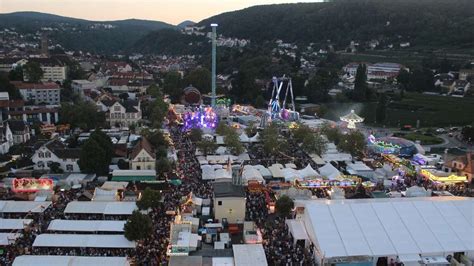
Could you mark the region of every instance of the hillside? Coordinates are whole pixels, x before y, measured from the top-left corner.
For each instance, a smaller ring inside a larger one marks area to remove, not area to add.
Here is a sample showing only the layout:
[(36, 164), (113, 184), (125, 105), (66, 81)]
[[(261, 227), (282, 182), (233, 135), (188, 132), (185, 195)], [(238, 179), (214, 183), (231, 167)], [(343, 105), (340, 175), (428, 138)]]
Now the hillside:
[(289, 4), (257, 6), (237, 11), (225, 13), (206, 19), (197, 24), (207, 26), (211, 23), (219, 23), (218, 32), (226, 36), (249, 39), (255, 42), (270, 41), (280, 39), (286, 42), (293, 42), (305, 44), (312, 43), (326, 43), (329, 39), (331, 44), (335, 44), (337, 49), (343, 48), (349, 44), (351, 40), (358, 41), (368, 41), (376, 39), (384, 43), (412, 42), (412, 46), (435, 48), (451, 45), (463, 48), (474, 48), (474, 0), (453, 0), (449, 1), (435, 0), (336, 0), (331, 2)]
[(92, 21), (35, 12), (15, 12), (17, 13), (0, 14), (0, 23), (1, 27), (14, 27), (18, 32), (25, 33), (34, 33), (43, 28), (51, 28), (48, 32), (49, 37), (54, 41), (60, 44), (67, 49), (81, 50), (102, 53), (111, 53), (123, 51), (127, 49), (139, 39), (149, 32), (167, 28), (175, 28), (175, 26), (159, 21), (155, 21), (132, 19), (113, 21)]
[(177, 30), (171, 29), (163, 29), (148, 34), (140, 39), (133, 45), (131, 46), (130, 51), (153, 54), (181, 55), (186, 54), (202, 54), (209, 48), (208, 39), (202, 36), (186, 35)]

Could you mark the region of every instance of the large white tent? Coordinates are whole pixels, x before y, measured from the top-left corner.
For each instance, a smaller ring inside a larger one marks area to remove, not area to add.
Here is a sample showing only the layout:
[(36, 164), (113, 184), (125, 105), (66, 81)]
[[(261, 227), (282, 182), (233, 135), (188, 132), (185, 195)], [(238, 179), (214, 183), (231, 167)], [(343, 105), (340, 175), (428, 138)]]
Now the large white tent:
[(0, 212), (3, 213), (41, 213), (45, 210), (51, 205), (50, 201), (45, 202), (33, 201), (0, 201)]
[(0, 219), (0, 230), (19, 230), (23, 229), (30, 224), (34, 220), (30, 219)]
[(124, 235), (101, 235), (67, 234), (41, 234), (36, 237), (32, 247), (80, 247), (103, 248), (135, 248), (136, 244), (134, 241), (130, 241), (125, 238)]
[(21, 237), (21, 234), (19, 233), (0, 233), (0, 246), (6, 246), (12, 244), (10, 243), (14, 243), (17, 238)]
[(70, 231), (74, 232), (78, 231), (83, 232), (123, 232), (126, 221), (104, 220), (60, 220), (56, 219), (51, 221), (48, 227), (48, 231)]
[(299, 170), (299, 172), (302, 178), (319, 177), (320, 175), (312, 168), (310, 164), (309, 164), (303, 169)]
[(97, 202), (93, 201), (89, 202), (77, 201), (73, 201), (68, 204), (64, 212), (65, 214), (72, 213), (98, 214), (111, 215), (131, 215), (132, 213), (137, 207), (135, 202)]
[(328, 163), (327, 162), (324, 166), (319, 168), (318, 170), (320, 174), (324, 177), (328, 178), (330, 180), (338, 179), (341, 175), (341, 174), (332, 164)]
[(306, 207), (303, 219), (306, 229), (311, 240), (315, 245), (321, 260), (339, 257), (364, 256), (380, 257), (410, 255), (435, 256), (455, 252), (466, 252), (474, 256), (474, 221), (473, 217), (474, 205), (474, 199), (470, 198), (450, 197), (431, 197), (427, 198), (366, 199), (352, 200), (330, 200), (306, 202)]
[(268, 265), (265, 254), (262, 244), (236, 244), (232, 245), (234, 257), (234, 266), (246, 266), (253, 265), (264, 266)]
[(265, 181), (262, 175), (257, 169), (250, 165), (245, 165), (242, 172), (242, 180), (244, 185), (247, 185), (249, 181), (256, 181), (260, 183), (265, 183)]
[(126, 266), (130, 265), (130, 264), (126, 257), (99, 257), (77, 256), (63, 256), (41, 255), (25, 255), (16, 257), (13, 263), (13, 266), (28, 266), (32, 265), (39, 266), (64, 265), (71, 266), (79, 266), (102, 265), (107, 265)]
[(302, 240), (306, 242), (304, 243), (308, 245), (309, 237), (304, 226), (304, 223), (300, 220), (293, 220), (289, 219), (284, 222), (288, 225), (288, 229), (292, 236), (294, 241), (295, 245), (298, 240)]

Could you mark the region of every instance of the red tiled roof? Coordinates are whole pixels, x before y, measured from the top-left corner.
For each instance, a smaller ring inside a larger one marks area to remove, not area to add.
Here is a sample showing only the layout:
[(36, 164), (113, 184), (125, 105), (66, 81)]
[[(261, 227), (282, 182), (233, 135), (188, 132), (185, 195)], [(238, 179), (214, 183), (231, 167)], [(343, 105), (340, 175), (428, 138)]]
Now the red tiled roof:
[(40, 83), (34, 83), (16, 82), (11, 82), (16, 88), (21, 90), (22, 89), (60, 89), (60, 86), (57, 84), (52, 82)]
[(153, 159), (156, 156), (150, 143), (145, 137), (142, 137), (138, 142), (133, 148), (130, 158), (133, 160), (140, 152), (143, 148)]

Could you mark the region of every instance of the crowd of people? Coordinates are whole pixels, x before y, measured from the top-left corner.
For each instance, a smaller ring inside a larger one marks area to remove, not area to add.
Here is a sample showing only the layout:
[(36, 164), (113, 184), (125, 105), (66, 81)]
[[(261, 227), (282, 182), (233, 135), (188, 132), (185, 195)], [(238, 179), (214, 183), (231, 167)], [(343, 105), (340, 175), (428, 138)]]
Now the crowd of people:
[(314, 249), (312, 248), (307, 249), (304, 243), (294, 243), (292, 238), (288, 231), (288, 227), (283, 218), (277, 217), (272, 221), (268, 221), (262, 229), (263, 237), (264, 239), (263, 244), (267, 259), (268, 265), (283, 265), (287, 266), (300, 265), (314, 265), (314, 258), (312, 253)]
[(246, 208), (246, 221), (254, 221), (257, 226), (261, 227), (266, 220), (268, 216), (268, 211), (265, 194), (262, 192), (247, 192)]

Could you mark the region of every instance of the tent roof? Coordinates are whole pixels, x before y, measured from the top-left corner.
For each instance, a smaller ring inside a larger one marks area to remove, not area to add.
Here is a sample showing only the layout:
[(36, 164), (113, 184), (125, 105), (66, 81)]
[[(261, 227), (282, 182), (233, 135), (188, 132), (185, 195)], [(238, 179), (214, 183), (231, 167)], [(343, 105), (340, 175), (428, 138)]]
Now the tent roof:
[(332, 164), (328, 163), (327, 163), (322, 167), (321, 167), (318, 169), (320, 174), (325, 177), (326, 177), (331, 180), (337, 179), (341, 174)]
[(264, 266), (268, 265), (265, 254), (262, 244), (236, 244), (232, 245), (234, 257), (235, 266), (242, 266), (255, 265)]
[(309, 237), (304, 226), (304, 223), (300, 220), (293, 220), (290, 219), (286, 220), (286, 225), (287, 223), (290, 232), (295, 240), (309, 240)]
[(301, 177), (306, 178), (311, 177), (315, 177), (320, 176), (311, 166), (309, 163), (304, 169), (299, 170)]
[(474, 252), (474, 222), (472, 218), (474, 199), (457, 197), (430, 197), (423, 198), (369, 199), (347, 200), (315, 201), (306, 203), (305, 219), (305, 228), (310, 232), (309, 236), (326, 258), (353, 256), (371, 256), (375, 257), (392, 256), (403, 254), (441, 254), (455, 252)]
[(264, 182), (265, 181), (261, 173), (257, 169), (250, 165), (245, 165), (242, 174), (242, 179), (243, 179), (245, 184), (246, 184), (251, 180), (256, 180), (262, 182)]
[(124, 232), (124, 226), (126, 222), (125, 220), (121, 221), (105, 220), (59, 220), (57, 219), (50, 222), (48, 229), (50, 231), (70, 231), (93, 232)]
[(50, 201), (46, 202), (28, 201), (0, 201), (0, 212), (5, 213), (26, 213), (30, 212), (35, 213), (41, 213), (45, 210), (51, 205)]
[(126, 257), (98, 257), (76, 256), (63, 256), (41, 255), (23, 255), (16, 258), (13, 263), (13, 266), (27, 266), (31, 265), (42, 266), (59, 265), (78, 266), (101, 265), (109, 265), (126, 266), (130, 265)]
[(117, 215), (131, 215), (132, 213), (137, 207), (135, 202), (100, 202), (92, 201), (88, 202), (80, 201), (73, 201), (68, 204), (64, 212), (65, 213), (87, 213), (94, 214)]
[(15, 240), (20, 237), (21, 237), (21, 234), (19, 233), (0, 233), (0, 246), (6, 246), (10, 244), (9, 241), (10, 240)]
[(37, 236), (33, 244), (33, 247), (82, 247), (105, 248), (135, 248), (136, 244), (134, 241), (129, 241), (122, 235), (99, 235), (91, 234), (93, 235), (75, 234), (42, 234)]
[(25, 226), (30, 224), (33, 220), (31, 219), (0, 219), (0, 230), (20, 230), (24, 228)]

